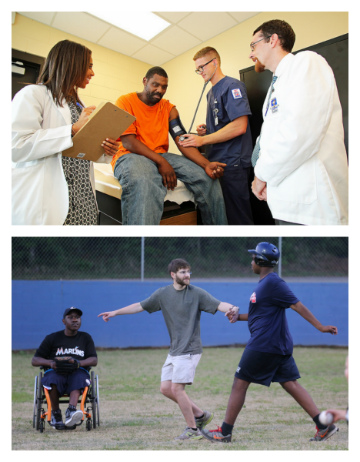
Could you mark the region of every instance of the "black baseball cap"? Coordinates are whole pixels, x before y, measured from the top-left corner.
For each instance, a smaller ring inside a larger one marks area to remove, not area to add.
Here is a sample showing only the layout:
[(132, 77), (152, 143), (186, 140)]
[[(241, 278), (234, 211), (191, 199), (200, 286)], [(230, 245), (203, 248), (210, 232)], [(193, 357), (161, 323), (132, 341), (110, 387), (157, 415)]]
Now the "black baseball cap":
[(63, 319), (71, 312), (75, 311), (76, 312), (81, 316), (83, 315), (83, 312), (79, 309), (75, 307), (70, 307), (65, 310), (63, 315)]

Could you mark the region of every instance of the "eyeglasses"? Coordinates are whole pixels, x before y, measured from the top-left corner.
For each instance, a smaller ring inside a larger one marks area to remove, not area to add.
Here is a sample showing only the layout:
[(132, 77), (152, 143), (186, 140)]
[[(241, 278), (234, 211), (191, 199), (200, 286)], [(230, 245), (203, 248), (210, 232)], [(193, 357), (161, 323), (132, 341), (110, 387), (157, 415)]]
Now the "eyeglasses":
[(261, 41), (265, 39), (267, 39), (271, 37), (271, 35), (269, 36), (263, 37), (257, 41), (256, 42), (252, 42), (250, 45), (251, 52), (252, 51), (254, 51), (255, 47), (256, 44)]
[(198, 67), (199, 68), (195, 69), (195, 72), (198, 74), (202, 74), (204, 70), (204, 67), (214, 60), (215, 59), (217, 58), (214, 58), (212, 59), (203, 65)]

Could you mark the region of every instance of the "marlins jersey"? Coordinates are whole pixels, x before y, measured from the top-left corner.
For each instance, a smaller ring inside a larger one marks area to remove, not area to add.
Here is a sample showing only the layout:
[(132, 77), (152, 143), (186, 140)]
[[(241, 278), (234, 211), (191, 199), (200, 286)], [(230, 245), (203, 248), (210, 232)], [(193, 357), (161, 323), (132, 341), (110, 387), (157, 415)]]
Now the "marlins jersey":
[(63, 330), (47, 335), (35, 353), (35, 356), (41, 357), (47, 359), (54, 359), (55, 357), (66, 356), (70, 356), (78, 360), (86, 359), (89, 357), (97, 357), (95, 346), (92, 337), (87, 333), (78, 331), (75, 336), (66, 336)]

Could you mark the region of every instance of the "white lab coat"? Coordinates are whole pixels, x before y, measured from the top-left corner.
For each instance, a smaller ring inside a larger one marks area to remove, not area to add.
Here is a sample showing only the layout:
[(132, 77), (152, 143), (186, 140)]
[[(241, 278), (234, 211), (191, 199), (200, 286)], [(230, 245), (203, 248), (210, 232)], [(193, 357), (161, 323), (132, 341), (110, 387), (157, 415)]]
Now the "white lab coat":
[(264, 120), (261, 133), (260, 148), (260, 156), (255, 167), (255, 176), (267, 184), (267, 202), (274, 218), (291, 222), (308, 225), (336, 225), (348, 223), (348, 169), (344, 138), (341, 107), (333, 72), (324, 58), (314, 52), (306, 51), (296, 55), (288, 54), (281, 60), (274, 73), (278, 77), (270, 98), (270, 106), (265, 117), (267, 96), (264, 103), (263, 112)]
[[(72, 146), (71, 129), (71, 115), (69, 106), (64, 102), (63, 107), (57, 106), (54, 101), (51, 94), (44, 85), (30, 85), (25, 87), (16, 94), (13, 100), (12, 109), (12, 223), (26, 225), (63, 225), (68, 212), (68, 189), (62, 166), (62, 151)], [(102, 162), (110, 162), (112, 157), (104, 155), (98, 160)], [(91, 163), (91, 181), (95, 194), (93, 167)]]

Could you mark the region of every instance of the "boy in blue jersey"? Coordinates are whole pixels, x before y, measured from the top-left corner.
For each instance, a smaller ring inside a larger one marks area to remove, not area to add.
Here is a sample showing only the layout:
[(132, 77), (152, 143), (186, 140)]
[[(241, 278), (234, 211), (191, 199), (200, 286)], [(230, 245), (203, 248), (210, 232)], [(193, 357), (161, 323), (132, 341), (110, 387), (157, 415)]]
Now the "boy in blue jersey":
[(197, 125), (197, 135), (187, 134), (179, 144), (184, 147), (206, 147), (206, 157), (211, 161), (218, 161), (227, 164), (220, 182), (224, 198), (227, 217), (229, 225), (254, 225), (250, 202), (250, 185), (252, 145), (252, 138), (248, 119), (251, 114), (245, 84), (237, 79), (227, 76), (222, 72), (220, 55), (215, 48), (205, 47), (198, 51), (193, 58), (196, 67), (195, 71), (207, 82), (211, 82), (212, 86), (207, 95), (207, 105), (206, 124)]
[(315, 317), (299, 300), (292, 292), (286, 283), (273, 271), (278, 262), (280, 254), (275, 246), (266, 242), (262, 242), (254, 249), (248, 251), (253, 254), (252, 265), (252, 271), (260, 276), (258, 285), (250, 297), (249, 310), (247, 314), (227, 313), (230, 322), (247, 321), (251, 337), (245, 348), (236, 372), (223, 424), (215, 430), (201, 430), (202, 434), (212, 442), (231, 442), (231, 435), (236, 419), (244, 404), (247, 390), (251, 383), (256, 383), (268, 386), (273, 382), (278, 382), (298, 403), (310, 416), (316, 424), (317, 430), (315, 436), (309, 441), (324, 441), (339, 430), (334, 424), (327, 426), (322, 425), (319, 420), (319, 411), (308, 392), (297, 382), (300, 375), (292, 354), (293, 350), (293, 341), (288, 327), (285, 310), (290, 307), (321, 332), (337, 335), (337, 327), (329, 325), (323, 326)]

